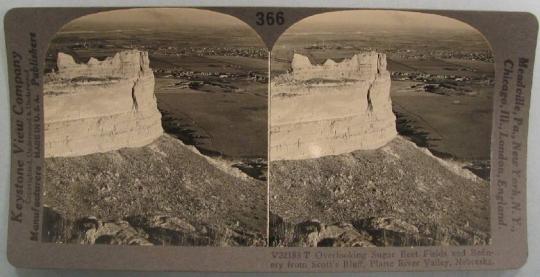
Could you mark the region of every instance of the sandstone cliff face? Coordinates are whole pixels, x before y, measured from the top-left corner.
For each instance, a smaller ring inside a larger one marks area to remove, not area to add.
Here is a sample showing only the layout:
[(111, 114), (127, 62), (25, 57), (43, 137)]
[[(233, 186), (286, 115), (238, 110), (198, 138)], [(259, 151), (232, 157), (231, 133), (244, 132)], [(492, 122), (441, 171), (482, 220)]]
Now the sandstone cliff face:
[(356, 150), (376, 149), (386, 144), (397, 135), (395, 121), (390, 98), (390, 75), (386, 68), (386, 55), (368, 51), (357, 55), (338, 63), (328, 59), (323, 65), (312, 65), (307, 57), (297, 54), (292, 58), (292, 72), (276, 77), (271, 83), (270, 160), (287, 160), (304, 159), (346, 153)]
[(59, 53), (57, 61), (58, 71), (47, 75), (44, 87), (45, 157), (66, 156), (76, 156), (109, 151), (125, 147), (140, 147), (150, 143), (160, 136), (163, 132), (161, 125), (161, 115), (157, 108), (156, 100), (154, 94), (154, 75), (149, 66), (148, 53), (135, 50), (130, 50), (117, 53), (114, 57), (110, 57), (102, 61), (91, 58), (87, 64), (77, 64), (70, 55)]

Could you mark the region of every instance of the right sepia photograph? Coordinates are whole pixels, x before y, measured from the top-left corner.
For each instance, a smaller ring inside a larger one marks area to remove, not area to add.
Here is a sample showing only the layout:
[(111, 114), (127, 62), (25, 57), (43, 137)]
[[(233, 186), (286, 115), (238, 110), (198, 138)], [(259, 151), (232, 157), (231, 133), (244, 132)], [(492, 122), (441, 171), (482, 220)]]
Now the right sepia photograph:
[(494, 59), (489, 45), (480, 32), (463, 22), (438, 15), (400, 11), (355, 10), (325, 13), (309, 17), (293, 25), (278, 39), (271, 52), (270, 106), (269, 113), (269, 194), (270, 212), (269, 245), (276, 247), (349, 247), (486, 245), (491, 243), (489, 210), (490, 164), (490, 146), (492, 122), (492, 99), (494, 87)]

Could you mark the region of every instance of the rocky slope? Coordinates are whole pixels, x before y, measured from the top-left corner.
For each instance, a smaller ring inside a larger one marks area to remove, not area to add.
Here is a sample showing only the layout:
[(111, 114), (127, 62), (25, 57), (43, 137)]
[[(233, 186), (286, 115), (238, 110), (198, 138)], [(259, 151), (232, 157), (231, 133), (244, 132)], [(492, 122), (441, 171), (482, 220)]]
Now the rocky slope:
[(274, 161), (270, 162), (270, 204), (271, 210), (270, 245), (275, 246), (405, 246), (428, 245), (476, 245), (489, 243), (489, 184), (455, 162), (442, 160), (402, 137), (398, 136), (386, 145), (375, 150), (359, 150), (348, 153), (312, 159)]
[(266, 244), (266, 187), (264, 182), (252, 178), (220, 161), (203, 156), (195, 149), (168, 135), (163, 135), (145, 147), (127, 148), (75, 157), (52, 157), (46, 159), (46, 191), (44, 197), (44, 219), (43, 240), (60, 243), (153, 245), (216, 246), (257, 246)]

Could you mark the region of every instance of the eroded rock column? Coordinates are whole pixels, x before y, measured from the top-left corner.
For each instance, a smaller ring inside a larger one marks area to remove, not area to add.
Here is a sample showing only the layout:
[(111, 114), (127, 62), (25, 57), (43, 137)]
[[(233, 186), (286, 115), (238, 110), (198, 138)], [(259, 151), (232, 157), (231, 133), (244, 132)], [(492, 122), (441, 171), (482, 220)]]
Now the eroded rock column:
[(386, 67), (386, 55), (368, 51), (357, 55), (338, 63), (328, 59), (323, 65), (312, 65), (307, 57), (295, 53), (292, 62), (292, 72), (275, 77), (271, 83), (270, 160), (289, 160), (315, 158), (323, 156), (340, 154), (362, 149), (366, 150), (379, 148), (387, 143), (397, 135), (395, 121), (390, 96), (391, 79)]
[(45, 157), (64, 156), (76, 156), (109, 151), (125, 147), (139, 147), (149, 144), (163, 133), (161, 122), (161, 115), (157, 108), (156, 99), (154, 95), (154, 75), (149, 66), (148, 53), (135, 50), (118, 52), (115, 56), (102, 61), (92, 58), (85, 64), (77, 64), (72, 57), (66, 54), (59, 53), (57, 61), (58, 71), (47, 75), (44, 86), (44, 125)]

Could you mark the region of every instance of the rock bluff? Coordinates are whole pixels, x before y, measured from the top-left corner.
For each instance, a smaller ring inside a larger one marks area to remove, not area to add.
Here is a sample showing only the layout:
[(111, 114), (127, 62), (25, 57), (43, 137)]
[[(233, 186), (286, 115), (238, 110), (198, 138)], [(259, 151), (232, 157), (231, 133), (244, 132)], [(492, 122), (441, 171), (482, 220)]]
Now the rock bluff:
[(291, 65), (293, 71), (276, 77), (271, 83), (270, 160), (289, 160), (315, 158), (323, 156), (340, 154), (362, 149), (366, 150), (379, 148), (387, 143), (397, 135), (396, 126), (390, 96), (391, 79), (386, 67), (386, 55), (374, 52), (359, 53), (339, 63), (329, 60), (320, 65), (312, 65), (307, 57), (295, 53)]
[(66, 156), (76, 156), (109, 151), (125, 147), (139, 147), (149, 144), (163, 133), (161, 125), (161, 115), (157, 108), (156, 99), (154, 93), (154, 75), (149, 66), (149, 60), (147, 52), (131, 50), (121, 52), (102, 61), (92, 58), (85, 64), (76, 63), (71, 56), (63, 53), (58, 53), (57, 64), (58, 71), (46, 75), (44, 86), (44, 127), (45, 157)]

